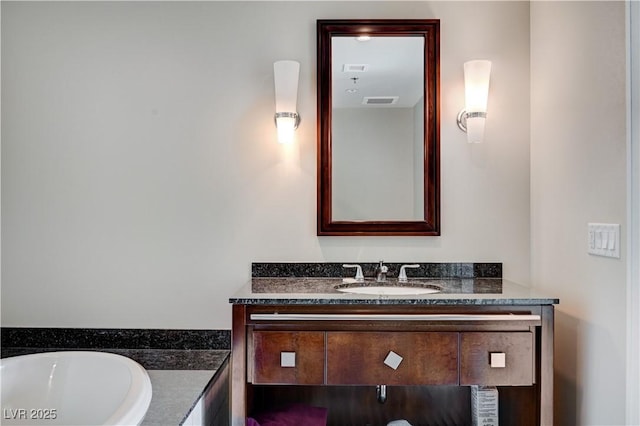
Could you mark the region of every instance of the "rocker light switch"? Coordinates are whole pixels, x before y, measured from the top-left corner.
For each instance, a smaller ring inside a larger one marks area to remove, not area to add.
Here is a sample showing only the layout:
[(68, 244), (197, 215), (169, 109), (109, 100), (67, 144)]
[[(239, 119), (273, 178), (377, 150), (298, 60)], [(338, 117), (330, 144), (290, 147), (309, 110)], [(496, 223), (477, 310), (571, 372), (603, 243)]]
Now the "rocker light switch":
[(281, 352), (281, 367), (295, 367), (296, 365), (296, 356), (295, 352)]
[(506, 366), (506, 354), (504, 353), (490, 353), (490, 364), (491, 368), (505, 368)]
[(392, 351), (390, 351), (384, 361), (384, 364), (393, 369), (396, 370), (400, 364), (403, 360), (403, 359), (404, 358)]
[(588, 225), (588, 253), (594, 255), (607, 257), (620, 258), (620, 224), (590, 223)]

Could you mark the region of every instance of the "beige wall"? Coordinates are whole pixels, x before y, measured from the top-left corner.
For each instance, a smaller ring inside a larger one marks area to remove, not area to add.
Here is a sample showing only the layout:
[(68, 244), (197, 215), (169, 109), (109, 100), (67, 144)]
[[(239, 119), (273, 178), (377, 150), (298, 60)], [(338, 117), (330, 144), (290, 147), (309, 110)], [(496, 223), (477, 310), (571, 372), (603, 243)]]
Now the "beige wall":
[[(473, 8), (462, 2), (41, 2), (2, 2), (2, 326), (230, 328), (230, 308), (226, 300), (249, 279), (251, 261), (502, 261), (508, 278), (527, 284), (529, 277), (529, 6), (520, 2), (473, 2)], [(442, 162), (442, 238), (368, 238), (316, 237), (315, 20), (321, 18), (364, 18), (441, 18)], [(491, 57), (494, 67), (485, 145), (469, 147), (454, 118), (463, 104), (462, 63), (469, 59)], [(292, 152), (277, 144), (273, 120), (274, 109), (272, 63), (283, 58), (301, 61), (299, 108), (302, 120)]]
[(532, 285), (560, 298), (556, 319), (556, 423), (560, 425), (619, 425), (625, 423), (626, 279), (626, 241), (622, 241), (622, 259), (597, 257), (587, 254), (587, 222), (620, 223), (625, 234), (626, 204), (625, 6), (623, 2), (531, 2), (531, 257)]

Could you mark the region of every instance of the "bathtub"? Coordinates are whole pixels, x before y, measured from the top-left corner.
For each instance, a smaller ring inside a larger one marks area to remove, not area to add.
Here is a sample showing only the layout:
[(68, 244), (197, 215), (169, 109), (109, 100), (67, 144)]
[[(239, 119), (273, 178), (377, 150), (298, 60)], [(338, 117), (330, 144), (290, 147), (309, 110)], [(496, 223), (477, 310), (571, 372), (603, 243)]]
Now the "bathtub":
[(67, 352), (53, 352), (11, 357), (0, 360), (1, 411), (0, 416), (0, 425), (63, 425), (67, 426), (80, 425), (137, 425), (141, 423), (150, 403), (152, 391), (149, 377), (145, 369), (134, 361), (123, 356), (104, 352), (71, 351)]

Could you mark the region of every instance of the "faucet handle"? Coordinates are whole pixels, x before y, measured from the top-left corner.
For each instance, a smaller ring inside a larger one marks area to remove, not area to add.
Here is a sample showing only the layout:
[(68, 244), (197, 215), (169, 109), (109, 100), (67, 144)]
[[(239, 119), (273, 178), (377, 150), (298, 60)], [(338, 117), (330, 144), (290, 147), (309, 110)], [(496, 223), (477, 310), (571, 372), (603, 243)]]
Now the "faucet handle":
[(356, 272), (355, 279), (358, 282), (364, 282), (364, 277), (361, 265), (357, 264), (343, 264), (342, 266), (345, 268), (356, 268)]
[(406, 269), (409, 268), (418, 268), (421, 266), (418, 264), (407, 264), (401, 266), (398, 278), (399, 283), (400, 282), (406, 282), (408, 281), (406, 273)]

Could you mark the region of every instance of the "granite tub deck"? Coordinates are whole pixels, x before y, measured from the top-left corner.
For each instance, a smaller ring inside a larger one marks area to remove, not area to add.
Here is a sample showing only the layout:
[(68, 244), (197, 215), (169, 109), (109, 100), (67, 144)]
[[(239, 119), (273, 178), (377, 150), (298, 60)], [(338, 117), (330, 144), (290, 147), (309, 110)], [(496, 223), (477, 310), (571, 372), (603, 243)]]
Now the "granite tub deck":
[[(198, 403), (200, 399), (210, 397), (217, 392), (222, 397), (214, 405), (213, 410), (228, 410), (227, 382), (230, 347), (228, 331), (182, 330), (137, 330), (89, 329), (9, 328), (2, 328), (2, 358), (40, 352), (83, 350), (111, 352), (131, 358), (142, 365), (148, 372), (152, 385), (152, 399), (142, 425), (165, 426), (189, 425), (189, 418), (200, 417), (199, 412), (190, 417), (194, 409), (204, 409)], [(225, 419), (216, 424), (228, 424), (228, 413), (222, 413), (219, 417)], [(216, 416), (215, 412), (206, 415)]]

